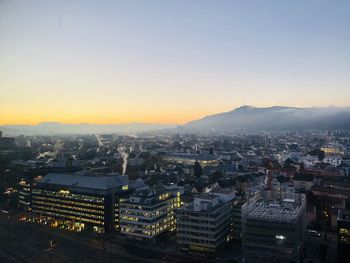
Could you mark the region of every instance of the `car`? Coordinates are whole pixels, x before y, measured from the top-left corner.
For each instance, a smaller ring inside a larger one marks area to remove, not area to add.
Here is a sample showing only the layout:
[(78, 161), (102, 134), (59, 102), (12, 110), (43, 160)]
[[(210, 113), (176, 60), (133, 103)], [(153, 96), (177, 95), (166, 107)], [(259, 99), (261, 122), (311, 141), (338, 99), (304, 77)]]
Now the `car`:
[(308, 228), (307, 233), (308, 235), (317, 237), (321, 237), (321, 235), (318, 231), (309, 229)]

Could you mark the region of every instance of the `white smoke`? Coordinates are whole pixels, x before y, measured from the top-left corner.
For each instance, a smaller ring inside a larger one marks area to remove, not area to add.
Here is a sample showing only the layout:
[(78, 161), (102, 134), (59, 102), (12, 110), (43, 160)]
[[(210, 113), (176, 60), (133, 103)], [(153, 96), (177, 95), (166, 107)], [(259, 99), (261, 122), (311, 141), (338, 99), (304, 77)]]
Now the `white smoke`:
[(104, 145), (101, 139), (100, 135), (95, 134), (95, 136), (99, 146), (101, 147), (104, 146)]
[(26, 147), (31, 148), (31, 142), (28, 138), (26, 142)]
[(53, 158), (57, 155), (56, 154), (55, 152), (46, 151), (42, 153), (39, 153), (36, 158), (38, 159), (43, 158)]
[(140, 144), (139, 147), (140, 152), (143, 152), (144, 150), (142, 144)]
[(122, 169), (122, 175), (125, 175), (126, 173), (127, 166), (128, 162), (128, 158), (131, 151), (132, 151), (132, 147), (130, 147), (130, 152), (127, 152), (125, 148), (126, 147), (118, 147), (117, 149), (120, 155), (123, 160)]
[(59, 140), (56, 141), (54, 146), (50, 145), (52, 144), (47, 144), (46, 146), (51, 148), (52, 147), (53, 147), (53, 151), (46, 151), (38, 154), (36, 158), (38, 159), (43, 158), (49, 158), (47, 162), (49, 162), (55, 159), (60, 152), (63, 148), (64, 144), (64, 141), (59, 139)]

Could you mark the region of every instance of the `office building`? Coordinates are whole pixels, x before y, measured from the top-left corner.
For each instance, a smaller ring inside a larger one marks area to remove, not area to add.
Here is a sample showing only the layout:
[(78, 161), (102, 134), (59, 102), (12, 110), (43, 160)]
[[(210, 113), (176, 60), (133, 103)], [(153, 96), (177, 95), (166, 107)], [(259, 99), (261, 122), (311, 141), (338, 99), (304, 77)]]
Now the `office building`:
[(338, 263), (345, 263), (349, 262), (350, 256), (350, 210), (339, 210), (338, 212), (337, 225), (337, 234), (338, 236), (337, 240), (338, 244), (337, 255)]
[(234, 192), (230, 190), (222, 190), (208, 194), (201, 194), (194, 198), (193, 202), (177, 211), (177, 242), (181, 245), (184, 250), (192, 250), (204, 252), (215, 252), (221, 248), (233, 238), (233, 212), (232, 207), (235, 196)]
[(183, 192), (183, 189), (175, 187), (156, 186), (156, 187), (134, 191), (128, 198), (120, 201), (119, 209), (120, 211), (120, 225), (121, 233), (125, 235), (126, 237), (141, 240), (146, 240), (155, 241), (163, 234), (175, 231), (176, 227), (175, 214), (175, 210), (181, 206), (181, 202), (180, 197)]
[(128, 177), (114, 174), (103, 176), (95, 176), (83, 174), (52, 174), (47, 175), (40, 179), (32, 186), (31, 195), (31, 206), (33, 217), (35, 221), (49, 224), (53, 226), (77, 231), (90, 230), (101, 233), (111, 233), (115, 228), (115, 203), (118, 202), (118, 195), (128, 190)]
[(292, 192), (278, 191), (261, 191), (258, 198), (249, 199), (242, 209), (242, 248), (244, 258), (249, 262), (298, 262), (303, 248), (304, 237), (305, 233), (305, 223), (306, 203), (304, 195)]

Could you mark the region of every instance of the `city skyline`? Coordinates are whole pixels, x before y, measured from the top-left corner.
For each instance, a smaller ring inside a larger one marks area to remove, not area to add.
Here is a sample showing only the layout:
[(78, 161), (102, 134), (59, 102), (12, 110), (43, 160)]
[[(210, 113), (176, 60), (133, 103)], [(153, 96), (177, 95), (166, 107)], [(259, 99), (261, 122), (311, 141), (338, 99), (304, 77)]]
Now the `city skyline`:
[(350, 60), (350, 2), (307, 1), (279, 2), (275, 1), (247, 3), (230, 1), (213, 2), (207, 1), (178, 1), (174, 2), (154, 1), (77, 2), (61, 1), (0, 1), (0, 125), (13, 124), (34, 124), (45, 122), (112, 124), (133, 122), (181, 124), (213, 114), (232, 110), (244, 104), (265, 107), (278, 105), (302, 107), (349, 106)]

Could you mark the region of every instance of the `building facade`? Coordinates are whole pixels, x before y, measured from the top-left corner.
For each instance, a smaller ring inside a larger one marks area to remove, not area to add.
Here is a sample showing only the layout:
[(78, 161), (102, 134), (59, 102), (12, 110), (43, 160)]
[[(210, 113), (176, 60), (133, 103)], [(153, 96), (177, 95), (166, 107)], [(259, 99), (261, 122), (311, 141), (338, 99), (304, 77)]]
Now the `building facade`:
[(345, 263), (349, 262), (350, 256), (350, 210), (339, 210), (338, 212), (337, 225), (337, 237), (338, 235), (337, 241), (338, 245), (337, 248), (337, 255), (338, 263)]
[(120, 200), (119, 208), (120, 214), (120, 232), (127, 237), (140, 240), (147, 240), (156, 241), (163, 233), (175, 231), (176, 227), (175, 210), (181, 207), (181, 201), (180, 197), (183, 192), (183, 189), (172, 187), (174, 188), (169, 188), (162, 186), (157, 186), (152, 188), (143, 189), (136, 191), (126, 199)]
[(127, 191), (128, 177), (115, 175), (105, 176), (92, 176), (72, 174), (48, 174), (33, 185), (31, 193), (31, 207), (33, 219), (38, 222), (49, 224), (53, 226), (77, 231), (90, 230), (101, 233), (111, 233), (115, 228), (115, 204), (118, 200), (118, 194)]
[(231, 191), (220, 191), (220, 192), (209, 194), (203, 194), (195, 197), (193, 202), (177, 211), (177, 242), (181, 245), (184, 250), (192, 250), (204, 252), (215, 252), (221, 248), (233, 238), (233, 201), (235, 197), (235, 193)]
[(244, 257), (248, 262), (298, 262), (303, 248), (306, 225), (306, 203), (304, 195), (291, 192), (275, 191), (261, 191), (260, 197), (247, 202), (242, 211), (242, 249)]

